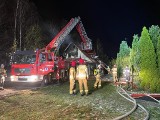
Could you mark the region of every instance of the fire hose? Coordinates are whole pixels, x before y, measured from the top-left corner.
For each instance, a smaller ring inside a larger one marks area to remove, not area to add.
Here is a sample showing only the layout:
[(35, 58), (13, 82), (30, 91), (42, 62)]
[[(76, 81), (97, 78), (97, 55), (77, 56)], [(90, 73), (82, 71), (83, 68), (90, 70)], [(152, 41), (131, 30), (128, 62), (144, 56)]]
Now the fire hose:
[[(145, 111), (146, 115), (145, 119), (143, 120), (148, 120), (149, 118), (149, 114), (147, 110), (141, 105), (136, 103), (136, 100), (131, 97), (125, 90), (120, 87), (117, 87), (117, 91), (120, 95), (126, 99), (134, 104), (134, 107), (128, 112), (123, 115), (120, 116), (114, 119), (115, 120), (119, 120), (128, 116), (136, 110), (137, 106), (137, 105), (142, 109)], [(118, 91), (120, 88), (122, 90), (124, 94), (125, 94), (130, 98), (128, 98), (122, 94)]]

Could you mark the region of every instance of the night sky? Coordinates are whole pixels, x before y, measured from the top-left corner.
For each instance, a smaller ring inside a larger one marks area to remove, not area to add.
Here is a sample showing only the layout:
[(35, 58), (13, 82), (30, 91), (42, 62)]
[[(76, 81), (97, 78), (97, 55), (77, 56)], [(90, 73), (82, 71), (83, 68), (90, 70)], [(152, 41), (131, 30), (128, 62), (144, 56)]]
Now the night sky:
[(93, 40), (93, 41), (99, 38), (102, 42), (104, 48), (104, 52), (106, 52), (107, 56), (115, 58), (119, 50), (119, 46), (122, 40), (126, 40), (127, 41), (129, 46), (131, 46), (132, 40), (133, 35), (136, 34), (140, 35), (142, 30), (143, 26), (146, 26), (148, 28), (152, 25), (160, 25), (160, 1), (158, 0), (145, 1), (143, 0), (88, 0), (51, 0), (53, 1), (45, 0), (33, 0), (35, 3), (37, 7), (39, 14), (41, 15), (44, 20), (57, 19), (57, 20), (64, 19), (69, 20), (74, 17), (80, 16), (89, 38)]

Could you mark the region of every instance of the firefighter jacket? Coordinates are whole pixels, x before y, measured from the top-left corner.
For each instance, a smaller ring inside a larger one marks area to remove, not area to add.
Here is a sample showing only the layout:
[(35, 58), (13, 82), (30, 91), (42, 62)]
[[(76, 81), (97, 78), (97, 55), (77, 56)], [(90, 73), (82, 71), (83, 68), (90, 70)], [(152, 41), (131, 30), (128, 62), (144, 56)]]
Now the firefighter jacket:
[(86, 65), (79, 65), (77, 68), (77, 79), (88, 79), (88, 70)]
[(69, 71), (69, 79), (75, 79), (76, 75), (76, 71), (74, 67), (71, 67)]
[(112, 70), (112, 74), (117, 74), (117, 67), (113, 67)]
[(7, 74), (6, 75), (6, 70), (4, 68), (0, 68), (0, 75), (2, 76), (6, 76)]
[(102, 74), (102, 70), (97, 68), (96, 70), (95, 68), (94, 74), (96, 78), (100, 78), (100, 77)]

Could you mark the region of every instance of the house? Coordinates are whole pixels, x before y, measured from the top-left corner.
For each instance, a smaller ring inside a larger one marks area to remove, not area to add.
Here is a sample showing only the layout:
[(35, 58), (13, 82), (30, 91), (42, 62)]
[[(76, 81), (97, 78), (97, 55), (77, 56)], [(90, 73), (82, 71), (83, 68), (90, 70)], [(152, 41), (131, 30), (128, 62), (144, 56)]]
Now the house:
[(87, 64), (88, 70), (89, 75), (94, 75), (94, 69), (96, 68), (96, 64), (97, 64), (99, 63), (95, 60), (97, 59), (94, 59), (95, 53), (92, 49), (92, 51), (85, 51), (83, 50), (78, 46), (73, 43), (69, 44), (69, 45), (65, 51), (65, 60), (69, 62), (73, 60), (76, 60), (78, 64), (78, 59), (80, 58), (84, 59), (86, 64)]

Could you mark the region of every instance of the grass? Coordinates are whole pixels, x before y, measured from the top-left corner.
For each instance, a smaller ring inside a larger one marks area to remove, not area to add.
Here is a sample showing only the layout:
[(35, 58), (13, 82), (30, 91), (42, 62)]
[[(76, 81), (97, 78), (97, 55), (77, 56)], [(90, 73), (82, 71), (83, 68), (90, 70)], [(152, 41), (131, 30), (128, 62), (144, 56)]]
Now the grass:
[(150, 101), (141, 100), (137, 100), (138, 103), (145, 107), (148, 112), (149, 110), (150, 118), (149, 120), (159, 120), (160, 118), (160, 104), (158, 103), (157, 103)]
[[(7, 97), (0, 100), (0, 104), (1, 108), (0, 113), (0, 119), (3, 120), (58, 120), (89, 120), (93, 119), (98, 120), (104, 119), (109, 120), (117, 117), (121, 115), (130, 110), (133, 106), (133, 104), (127, 101), (123, 98), (116, 92), (116, 88), (113, 85), (106, 82), (102, 82), (102, 88), (94, 90), (93, 85), (94, 85), (94, 81), (89, 79), (88, 83), (90, 92), (93, 93), (88, 96), (80, 96), (80, 94), (78, 91), (77, 95), (69, 95), (69, 83), (67, 82), (58, 86), (56, 85), (52, 85), (35, 90), (28, 90), (23, 92), (23, 94)], [(76, 83), (77, 85), (77, 92), (78, 90), (78, 83)]]

